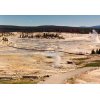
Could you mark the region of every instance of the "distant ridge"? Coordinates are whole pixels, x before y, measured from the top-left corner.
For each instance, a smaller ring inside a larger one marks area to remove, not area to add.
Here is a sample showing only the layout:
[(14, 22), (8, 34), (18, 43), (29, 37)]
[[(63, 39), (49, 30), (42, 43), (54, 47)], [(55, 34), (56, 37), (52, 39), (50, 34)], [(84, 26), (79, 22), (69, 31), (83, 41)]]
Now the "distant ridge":
[(78, 27), (64, 26), (49, 25), (34, 26), (22, 26), (8, 25), (0, 25), (0, 32), (63, 32), (78, 33), (83, 33), (81, 34), (89, 33), (89, 32), (93, 30), (91, 29), (96, 29), (100, 34), (100, 26), (87, 27), (83, 27), (82, 25), (82, 27)]
[(92, 26), (93, 28), (100, 29), (100, 25), (95, 25), (97, 26)]

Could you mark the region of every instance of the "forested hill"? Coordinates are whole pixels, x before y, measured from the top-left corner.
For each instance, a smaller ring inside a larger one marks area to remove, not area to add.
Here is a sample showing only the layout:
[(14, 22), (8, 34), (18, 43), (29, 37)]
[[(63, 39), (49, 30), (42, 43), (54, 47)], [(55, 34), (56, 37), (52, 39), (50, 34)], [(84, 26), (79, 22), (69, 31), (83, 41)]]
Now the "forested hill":
[(100, 28), (92, 27), (76, 27), (62, 26), (47, 25), (41, 26), (20, 26), (6, 25), (0, 25), (0, 32), (63, 32), (78, 33), (82, 33), (83, 34), (88, 33), (92, 31), (92, 29), (96, 29), (95, 30), (100, 33)]

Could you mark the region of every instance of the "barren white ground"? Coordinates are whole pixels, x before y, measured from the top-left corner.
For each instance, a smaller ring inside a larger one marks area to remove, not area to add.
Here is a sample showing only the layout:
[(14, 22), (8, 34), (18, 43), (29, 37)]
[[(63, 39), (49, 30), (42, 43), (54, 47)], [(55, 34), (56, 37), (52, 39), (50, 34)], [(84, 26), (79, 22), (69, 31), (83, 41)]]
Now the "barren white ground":
[[(65, 38), (64, 40), (54, 39), (25, 39), (19, 38), (19, 35), (15, 33), (15, 35), (14, 36), (10, 36), (8, 37), (9, 41), (10, 42), (6, 43), (2, 41), (0, 43), (0, 77), (8, 76), (13, 77), (20, 77), (24, 75), (33, 75), (42, 76), (47, 75), (51, 76), (47, 78), (43, 81), (38, 83), (47, 83), (45, 84), (54, 83), (64, 83), (64, 79), (65, 80), (69, 77), (73, 77), (73, 76), (90, 70), (94, 68), (85, 68), (77, 70), (76, 67), (77, 67), (74, 63), (72, 64), (68, 64), (67, 61), (72, 61), (72, 59), (76, 58), (80, 58), (85, 57), (90, 53), (92, 49), (95, 49), (100, 47), (100, 44), (93, 43), (93, 42), (90, 37), (89, 34), (75, 34), (65, 33), (61, 33)], [(54, 60), (53, 56), (55, 55), (55, 48), (58, 47), (59, 47), (59, 54), (61, 58), (61, 62), (60, 63), (61, 67), (59, 68), (54, 67)], [(75, 55), (78, 53), (83, 53), (86, 55)], [(1, 38), (2, 40), (2, 37)]]

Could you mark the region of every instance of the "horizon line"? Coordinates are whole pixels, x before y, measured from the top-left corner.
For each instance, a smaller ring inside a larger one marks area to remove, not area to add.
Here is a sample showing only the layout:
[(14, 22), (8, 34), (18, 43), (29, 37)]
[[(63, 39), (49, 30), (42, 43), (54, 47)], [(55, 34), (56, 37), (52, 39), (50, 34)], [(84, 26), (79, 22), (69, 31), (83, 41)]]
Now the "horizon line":
[(0, 26), (20, 26), (21, 27), (22, 26), (27, 27), (31, 27), (44, 26), (60, 26), (73, 27), (91, 27), (96, 26), (100, 26), (100, 25), (87, 26), (74, 26), (68, 25), (70, 26), (66, 25), (33, 25), (35, 26), (31, 25), (19, 25), (7, 24), (0, 24)]

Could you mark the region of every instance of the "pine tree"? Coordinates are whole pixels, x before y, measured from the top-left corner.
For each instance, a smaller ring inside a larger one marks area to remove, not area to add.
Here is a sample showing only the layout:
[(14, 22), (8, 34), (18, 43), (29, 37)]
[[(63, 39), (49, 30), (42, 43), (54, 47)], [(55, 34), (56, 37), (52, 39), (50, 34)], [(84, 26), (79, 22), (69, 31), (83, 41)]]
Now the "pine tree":
[(100, 48), (98, 51), (98, 54), (100, 54)]
[(95, 53), (94, 48), (91, 52), (91, 54), (95, 54), (96, 52)]
[(96, 50), (96, 54), (99, 54), (99, 50), (97, 48)]

